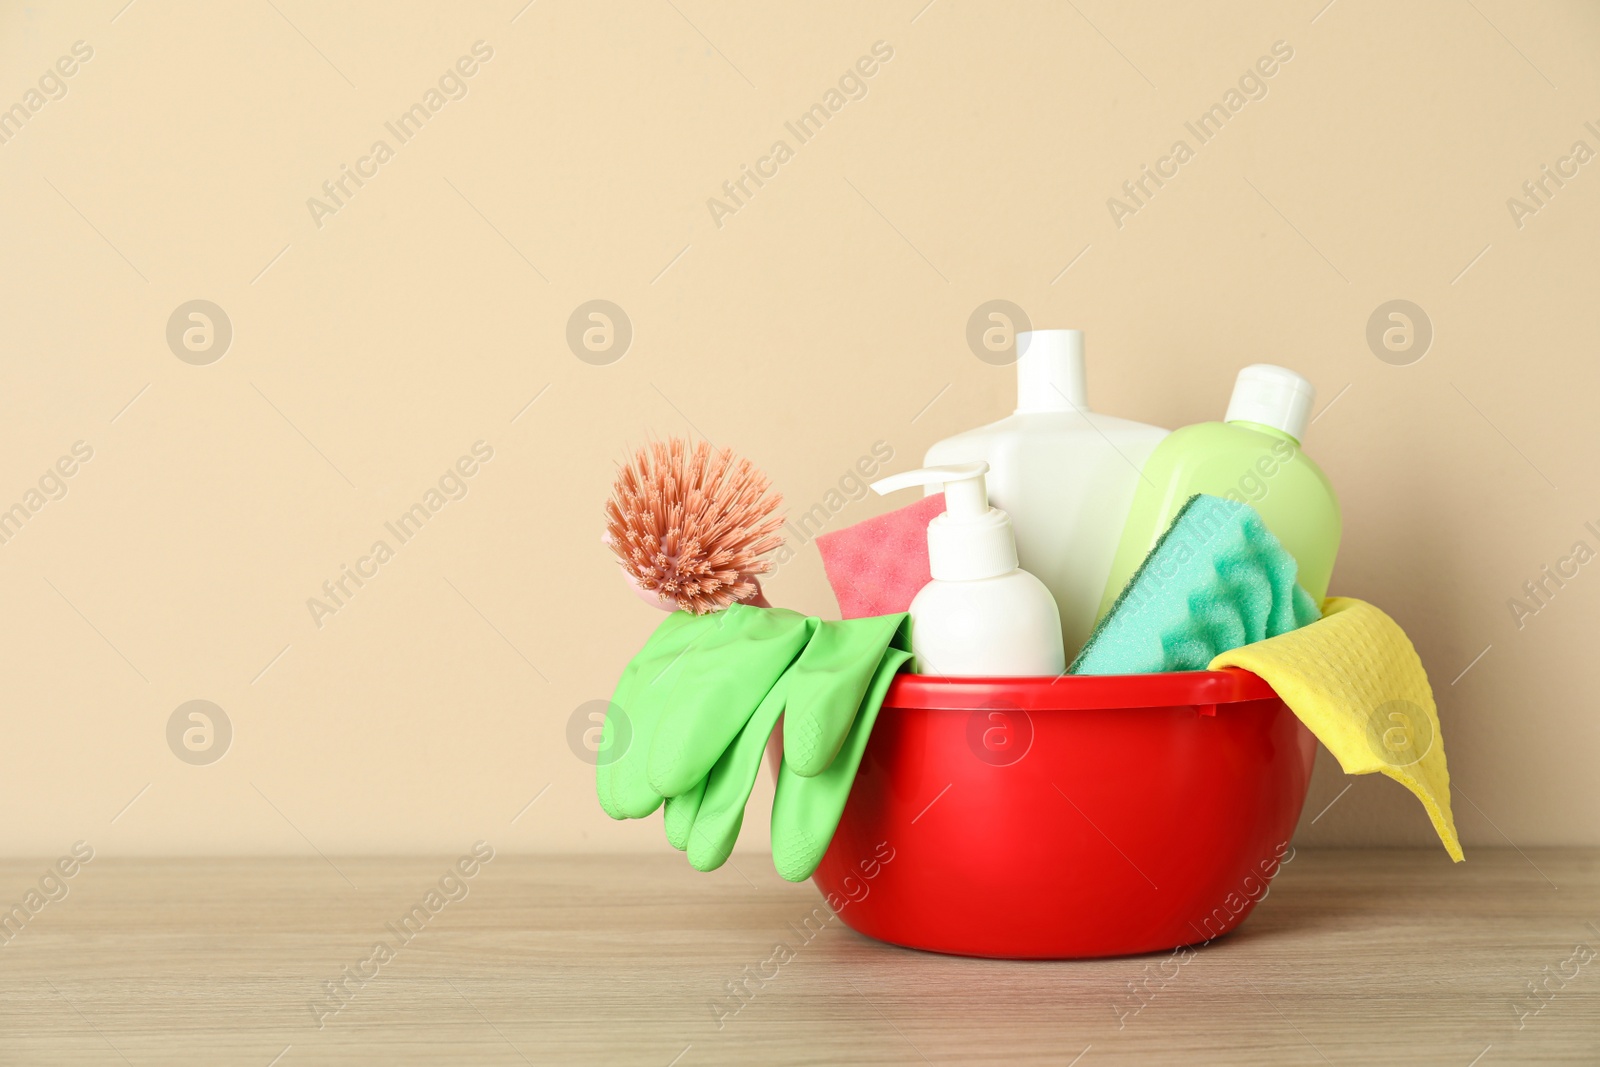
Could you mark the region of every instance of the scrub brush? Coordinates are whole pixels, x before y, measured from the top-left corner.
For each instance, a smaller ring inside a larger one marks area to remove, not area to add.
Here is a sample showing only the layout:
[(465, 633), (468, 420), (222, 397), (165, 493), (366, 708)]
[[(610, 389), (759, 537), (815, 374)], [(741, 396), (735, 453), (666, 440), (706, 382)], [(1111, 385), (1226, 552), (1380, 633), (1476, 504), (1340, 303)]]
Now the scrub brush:
[(604, 540), (618, 557), (627, 578), (643, 598), (666, 610), (680, 608), (701, 616), (739, 602), (766, 607), (756, 575), (772, 570), (771, 562), (759, 558), (784, 544), (776, 534), (785, 519), (776, 513), (782, 497), (769, 491), (770, 481), (746, 459), (735, 457), (730, 449), (713, 450), (706, 441), (692, 446), (681, 437), (641, 447), (630, 462), (620, 468), (606, 507), (607, 528)]

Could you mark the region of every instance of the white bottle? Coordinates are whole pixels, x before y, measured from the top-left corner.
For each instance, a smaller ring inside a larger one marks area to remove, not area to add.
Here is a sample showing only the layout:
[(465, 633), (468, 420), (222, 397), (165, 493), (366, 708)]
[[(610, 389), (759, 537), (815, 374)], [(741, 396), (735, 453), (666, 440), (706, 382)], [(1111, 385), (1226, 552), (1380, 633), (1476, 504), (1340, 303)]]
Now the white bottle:
[(910, 605), (912, 649), (917, 673), (971, 677), (1060, 675), (1066, 669), (1059, 613), (1049, 590), (1037, 577), (1020, 568), (1009, 515), (989, 505), (985, 484), (986, 462), (909, 471), (873, 482), (872, 489), (881, 494), (909, 487), (936, 484), (944, 485), (946, 511), (929, 522), (928, 540), (931, 581), (920, 590)]
[(1020, 564), (1043, 580), (1058, 605), (1068, 660), (1075, 656), (1092, 632), (1101, 598), (1146, 459), (1168, 430), (1092, 412), (1086, 399), (1083, 334), (1080, 330), (1054, 329), (1018, 333), (1018, 402), (1016, 412), (1005, 419), (939, 442), (926, 452), (925, 466), (986, 461), (992, 469), (987, 483), (993, 504), (1011, 514)]

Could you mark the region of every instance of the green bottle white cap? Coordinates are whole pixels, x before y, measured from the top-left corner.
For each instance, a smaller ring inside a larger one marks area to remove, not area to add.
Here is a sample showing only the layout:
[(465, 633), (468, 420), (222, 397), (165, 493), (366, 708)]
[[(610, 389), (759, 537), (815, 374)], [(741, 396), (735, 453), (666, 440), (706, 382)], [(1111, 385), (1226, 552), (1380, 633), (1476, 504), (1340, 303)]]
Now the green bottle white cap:
[(1276, 429), (1288, 435), (1298, 443), (1303, 439), (1315, 394), (1315, 386), (1298, 373), (1283, 367), (1267, 364), (1253, 364), (1240, 371), (1224, 418), (1225, 422), (1252, 422)]

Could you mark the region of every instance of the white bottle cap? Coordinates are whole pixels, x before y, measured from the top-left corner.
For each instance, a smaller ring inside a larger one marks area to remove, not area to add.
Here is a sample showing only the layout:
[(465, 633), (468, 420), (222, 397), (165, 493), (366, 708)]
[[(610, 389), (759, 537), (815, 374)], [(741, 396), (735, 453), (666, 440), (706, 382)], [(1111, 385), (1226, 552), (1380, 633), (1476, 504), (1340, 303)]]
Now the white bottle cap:
[(1074, 329), (1047, 329), (1020, 332), (1017, 336), (1018, 399), (1017, 412), (1089, 411), (1086, 391), (1083, 331)]
[(1315, 386), (1298, 373), (1283, 367), (1267, 364), (1253, 364), (1240, 371), (1224, 418), (1225, 422), (1245, 421), (1261, 424), (1285, 432), (1297, 442), (1302, 441), (1315, 395)]
[(985, 461), (913, 470), (879, 480), (870, 485), (879, 495), (911, 487), (943, 484), (946, 510), (931, 521), (928, 528), (930, 569), (933, 580), (958, 582), (998, 577), (1019, 568), (1011, 520), (1006, 512), (989, 506), (984, 475), (990, 470)]

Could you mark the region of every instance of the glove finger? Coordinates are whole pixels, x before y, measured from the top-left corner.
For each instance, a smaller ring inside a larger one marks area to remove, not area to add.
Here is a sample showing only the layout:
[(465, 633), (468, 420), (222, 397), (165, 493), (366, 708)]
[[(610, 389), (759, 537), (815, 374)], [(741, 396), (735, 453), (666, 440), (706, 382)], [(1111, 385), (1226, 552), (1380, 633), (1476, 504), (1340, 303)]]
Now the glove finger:
[(750, 718), (734, 743), (725, 751), (708, 776), (705, 794), (696, 816), (688, 850), (690, 864), (700, 871), (715, 870), (728, 859), (742, 826), (745, 809), (759, 771), (768, 740), (784, 710), (788, 680), (787, 675), (776, 684)]
[(703, 779), (687, 791), (677, 796), (666, 798), (664, 805), (664, 828), (669, 844), (680, 852), (686, 850), (708, 782)]
[(774, 866), (784, 879), (797, 882), (808, 878), (821, 860), (833, 838), (883, 698), (898, 669), (910, 658), (910, 653), (895, 647), (885, 651), (848, 733), (835, 759), (819, 774), (810, 777), (797, 775), (789, 766), (787, 750), (779, 775), (772, 815), (771, 832)]
[(834, 759), (849, 732), (856, 713), (880, 663), (884, 649), (889, 646), (907, 616), (901, 614), (822, 622), (791, 670), (792, 685), (784, 722), (784, 760), (796, 774), (809, 777), (821, 773)]
[(680, 680), (679, 661), (689, 647), (715, 625), (711, 619), (680, 611), (668, 616), (624, 670), (607, 715), (596, 766), (596, 790), (602, 806), (612, 818), (643, 818), (662, 804), (662, 795), (649, 787), (647, 772), (649, 747), (662, 711), (669, 705), (675, 685)]
[(715, 629), (684, 654), (681, 677), (649, 743), (647, 783), (662, 796), (678, 795), (706, 776), (740, 732), (757, 707), (805, 646), (818, 621), (785, 609), (760, 609), (736, 603), (723, 611)]

